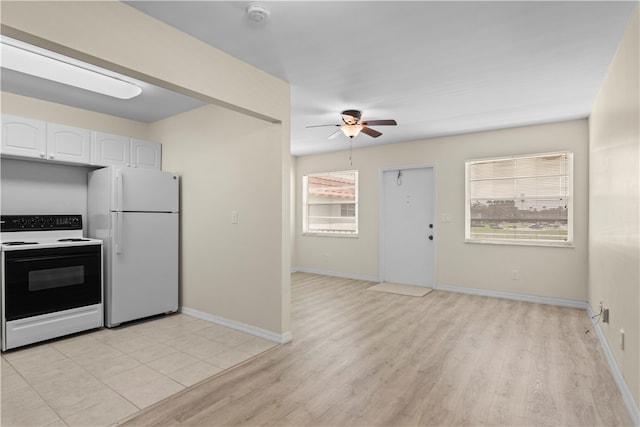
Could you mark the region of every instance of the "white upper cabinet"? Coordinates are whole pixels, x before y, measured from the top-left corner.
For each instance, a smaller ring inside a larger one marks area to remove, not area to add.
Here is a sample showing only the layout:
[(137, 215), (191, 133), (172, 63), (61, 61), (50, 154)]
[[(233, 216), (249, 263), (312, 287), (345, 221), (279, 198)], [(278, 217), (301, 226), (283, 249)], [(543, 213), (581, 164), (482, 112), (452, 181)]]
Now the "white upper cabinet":
[(2, 130), (1, 153), (7, 155), (35, 158), (46, 158), (47, 154), (46, 139), (46, 123), (42, 121), (2, 114)]
[(149, 141), (137, 139), (131, 139), (131, 167), (154, 169), (159, 170), (161, 169), (161, 144)]
[(101, 132), (93, 132), (92, 153), (92, 159), (91, 164), (98, 166), (130, 166), (130, 153), (131, 149), (129, 137), (119, 135), (115, 135)]
[(52, 123), (47, 123), (47, 157), (52, 160), (63, 161), (68, 163), (89, 164), (91, 159), (91, 130), (60, 125)]
[(159, 143), (96, 131), (10, 115), (2, 114), (1, 119), (2, 129), (0, 151), (1, 156), (38, 159), (73, 164), (99, 166), (118, 166), (142, 168), (161, 170), (162, 147)]
[(90, 134), (89, 130), (20, 117), (8, 115), (2, 115), (2, 155), (53, 160), (67, 163), (88, 164), (90, 160)]

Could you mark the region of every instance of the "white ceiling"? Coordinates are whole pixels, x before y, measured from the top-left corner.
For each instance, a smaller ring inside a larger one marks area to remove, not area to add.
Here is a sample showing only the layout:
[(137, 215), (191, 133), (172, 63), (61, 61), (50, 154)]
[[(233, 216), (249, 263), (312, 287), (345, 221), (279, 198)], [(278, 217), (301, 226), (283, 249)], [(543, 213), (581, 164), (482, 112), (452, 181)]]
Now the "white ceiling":
[[(132, 1), (129, 5), (290, 83), (292, 96), (291, 153), (300, 155), (348, 148), (348, 137), (327, 138), (336, 128), (325, 127), (306, 129), (307, 125), (339, 123), (342, 109), (363, 110), (363, 119), (397, 119), (398, 127), (376, 127), (384, 134), (376, 139), (361, 134), (352, 140), (354, 147), (419, 140), (439, 136), (587, 117), (613, 56), (638, 2), (588, 1), (551, 2), (363, 1), (305, 1), (261, 2), (271, 13), (269, 19), (261, 23), (251, 22), (244, 12), (251, 1)], [(195, 107), (187, 102), (184, 110)]]

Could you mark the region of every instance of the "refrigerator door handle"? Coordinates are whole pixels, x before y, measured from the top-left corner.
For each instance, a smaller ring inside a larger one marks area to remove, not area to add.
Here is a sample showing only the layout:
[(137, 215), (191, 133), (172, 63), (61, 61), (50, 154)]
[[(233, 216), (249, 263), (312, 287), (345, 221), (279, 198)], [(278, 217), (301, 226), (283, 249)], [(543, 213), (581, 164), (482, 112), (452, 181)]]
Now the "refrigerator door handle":
[(115, 184), (114, 201), (115, 203), (114, 210), (118, 211), (122, 211), (123, 195), (123, 179), (122, 172), (120, 168), (116, 168), (114, 172), (115, 172), (114, 176)]
[(123, 216), (121, 212), (116, 212), (115, 215), (116, 215), (114, 227), (115, 227), (114, 234), (115, 240), (114, 245), (115, 253), (118, 254), (122, 253), (122, 216)]

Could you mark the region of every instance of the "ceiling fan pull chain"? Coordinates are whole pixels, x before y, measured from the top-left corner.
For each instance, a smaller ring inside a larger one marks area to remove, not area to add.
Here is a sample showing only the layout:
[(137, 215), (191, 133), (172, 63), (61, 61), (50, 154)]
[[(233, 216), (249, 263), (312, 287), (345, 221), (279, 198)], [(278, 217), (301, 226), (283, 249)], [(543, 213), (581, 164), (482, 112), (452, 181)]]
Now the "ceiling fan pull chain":
[(353, 166), (352, 159), (352, 148), (353, 144), (351, 139), (350, 142), (350, 149), (349, 156), (350, 166)]

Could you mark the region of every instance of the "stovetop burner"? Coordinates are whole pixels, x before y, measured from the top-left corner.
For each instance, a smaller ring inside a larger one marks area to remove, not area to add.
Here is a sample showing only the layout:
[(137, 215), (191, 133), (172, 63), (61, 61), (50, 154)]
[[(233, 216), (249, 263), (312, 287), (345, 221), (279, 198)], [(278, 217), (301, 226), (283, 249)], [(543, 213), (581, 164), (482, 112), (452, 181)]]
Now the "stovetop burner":
[(4, 242), (1, 244), (5, 245), (10, 246), (29, 245), (38, 244), (38, 242), (34, 242), (18, 241), (11, 241), (7, 242)]

